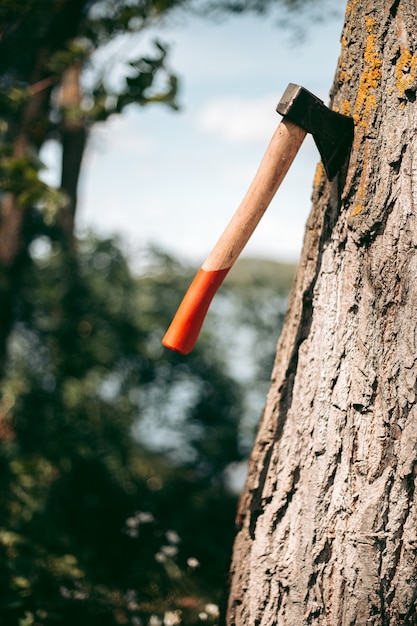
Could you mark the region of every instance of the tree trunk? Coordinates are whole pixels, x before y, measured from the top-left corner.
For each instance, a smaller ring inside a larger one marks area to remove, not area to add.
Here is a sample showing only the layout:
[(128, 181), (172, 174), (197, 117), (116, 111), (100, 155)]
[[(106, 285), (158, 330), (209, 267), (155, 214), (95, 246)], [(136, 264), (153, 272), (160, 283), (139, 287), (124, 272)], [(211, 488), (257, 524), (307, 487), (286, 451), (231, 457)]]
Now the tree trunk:
[(332, 108), (354, 115), (355, 137), (348, 169), (330, 184), (318, 166), (313, 195), (313, 206), (306, 230), (304, 246), (274, 367), (271, 386), (252, 456), (249, 474), (238, 512), (238, 531), (233, 554), (227, 623), (231, 626), (290, 626), (313, 625), (348, 626), (417, 624), (417, 506), (415, 488), (417, 461), (417, 330), (417, 102), (417, 10), (415, 1), (352, 0), (347, 7), (341, 52), (332, 93)]
[(86, 125), (80, 110), (82, 95), (80, 83), (80, 78), (82, 67), (80, 63), (75, 63), (63, 73), (60, 90), (59, 105), (63, 115), (63, 119), (60, 130), (62, 150), (61, 185), (61, 189), (65, 192), (67, 199), (58, 216), (58, 221), (64, 235), (64, 239), (71, 250), (74, 246), (74, 238), (75, 216), (77, 205), (77, 199), (78, 185), (82, 161), (85, 149), (87, 137)]

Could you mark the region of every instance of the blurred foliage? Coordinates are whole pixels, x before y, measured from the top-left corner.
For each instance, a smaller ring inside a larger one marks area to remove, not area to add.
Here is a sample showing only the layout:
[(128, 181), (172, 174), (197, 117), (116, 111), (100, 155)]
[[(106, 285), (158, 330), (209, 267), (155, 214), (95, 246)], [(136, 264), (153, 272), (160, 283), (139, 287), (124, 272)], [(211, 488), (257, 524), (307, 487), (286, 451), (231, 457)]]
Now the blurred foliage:
[[(137, 45), (127, 45), (122, 56), (109, 47), (104, 62), (96, 63), (97, 53), (117, 41), (134, 41), (128, 38), (139, 33), (174, 14), (186, 18), (187, 14), (219, 15), (254, 12), (259, 14), (277, 11), (281, 22), (288, 20), (296, 22), (299, 26), (315, 16), (329, 18), (335, 10), (339, 12), (344, 8), (344, 1), (314, 0), (66, 0), (12, 0), (0, 0), (0, 115), (10, 126), (10, 136), (15, 132), (14, 123), (21, 123), (25, 107), (30, 99), (42, 94), (43, 101), (36, 127), (31, 130), (33, 141), (38, 144), (53, 136), (56, 140), (62, 118), (68, 111), (56, 91), (63, 82), (67, 70), (77, 64), (89, 76), (82, 83), (82, 98), (72, 112), (87, 124), (104, 120), (113, 113), (119, 113), (128, 105), (136, 103), (142, 106), (150, 103), (161, 102), (174, 109), (178, 108), (178, 77), (169, 67), (168, 58), (169, 47), (163, 42), (156, 40), (152, 51)], [(112, 70), (117, 66), (117, 81)]]
[(249, 454), (253, 443), (254, 433), (263, 407), (270, 382), (270, 376), (276, 352), (277, 341), (283, 325), (287, 304), (287, 299), (295, 273), (295, 265), (290, 263), (278, 263), (274, 260), (246, 258), (240, 258), (226, 279), (222, 289), (214, 300), (208, 326), (220, 345), (228, 366), (228, 373), (245, 389), (242, 398), (242, 410), (239, 421), (239, 447), (245, 454)]
[[(228, 563), (234, 532), (236, 496), (228, 484), (228, 470), (242, 462), (244, 452), (238, 442), (246, 388), (229, 374), (230, 365), (220, 356), (226, 353), (211, 329), (219, 325), (214, 312), (196, 349), (186, 357), (163, 349), (159, 341), (190, 278), (191, 269), (158, 251), (147, 251), (139, 277), (133, 275), (116, 241), (86, 236), (79, 241), (77, 256), (67, 254), (56, 229), (42, 227), (29, 246), (16, 305), (14, 326), (9, 341), (9, 364), (1, 388), (0, 423), (0, 520), (0, 623), (10, 626), (68, 624), (177, 624), (218, 623), (217, 609), (226, 587)], [(235, 282), (243, 281), (244, 289), (226, 285), (224, 298), (232, 298), (242, 320), (248, 288), (238, 269)]]
[(200, 12), (207, 17), (214, 16), (218, 19), (223, 19), (228, 15), (238, 16), (250, 13), (260, 16), (268, 16), (268, 19), (272, 19), (280, 29), (280, 36), (284, 36), (290, 45), (295, 45), (309, 36), (312, 24), (342, 18), (346, 8), (346, 0), (195, 0)]
[[(7, 626), (70, 626), (215, 624), (225, 587), (234, 527), (236, 492), (231, 486), (241, 478), (273, 358), (274, 345), (285, 308), (285, 292), (276, 284), (277, 268), (270, 268), (271, 282), (262, 280), (267, 266), (258, 267), (254, 286), (248, 268), (231, 273), (193, 353), (186, 357), (162, 349), (160, 341), (193, 272), (161, 251), (148, 251), (140, 275), (134, 275), (117, 242), (85, 235), (72, 246), (59, 219), (71, 192), (75, 212), (77, 182), (84, 144), (79, 133), (131, 105), (162, 103), (177, 110), (178, 79), (169, 66), (169, 49), (160, 41), (148, 50), (115, 58), (107, 46), (141, 31), (176, 10), (204, 12), (210, 2), (165, 0), (0, 0), (0, 180), (1, 230), (13, 214), (12, 233), (19, 243), (2, 240), (2, 245), (14, 244), (8, 265), (0, 268), (0, 336), (7, 338), (8, 358), (1, 366), (0, 405), (0, 624)], [(40, 178), (39, 149), (50, 138), (63, 146), (63, 160), (74, 172), (62, 189), (51, 189)], [(106, 63), (97, 63), (97, 53), (104, 48)], [(118, 64), (118, 80), (113, 80), (112, 63)], [(236, 7), (223, 4), (222, 10), (235, 11)], [(260, 9), (248, 3), (242, 10)], [(246, 346), (251, 358), (245, 361)]]
[[(241, 458), (235, 444), (239, 403), (236, 384), (225, 376), (221, 363), (199, 351), (189, 360), (155, 348), (156, 335), (161, 335), (173, 306), (166, 306), (175, 287), (161, 274), (152, 295), (149, 284), (143, 290), (132, 276), (119, 249), (110, 241), (82, 240), (77, 259), (64, 254), (59, 241), (43, 235), (32, 244), (17, 305), (15, 326), (10, 339), (10, 365), (2, 385), (1, 512), (1, 622), (7, 624), (33, 623), (88, 624), (136, 623), (131, 618), (149, 618), (153, 612), (181, 608), (189, 596), (195, 624), (194, 589), (200, 576), (188, 576), (186, 558), (192, 557), (204, 564), (199, 585), (202, 598), (214, 583), (218, 566), (225, 568), (232, 533), (233, 499), (226, 492), (221, 475), (227, 461)], [(169, 464), (132, 439), (132, 426), (140, 417), (141, 389), (153, 385), (164, 395), (181, 379), (193, 386), (193, 401), (183, 417), (184, 443), (195, 456), (190, 460), (181, 456)], [(167, 530), (181, 537), (184, 557), (175, 563), (176, 543), (166, 539)], [(194, 433), (187, 438), (187, 422), (204, 430), (204, 446)], [(222, 450), (220, 456), (211, 454), (214, 448)], [(140, 300), (146, 300), (146, 307), (138, 306)], [(218, 525), (209, 524), (215, 518)]]

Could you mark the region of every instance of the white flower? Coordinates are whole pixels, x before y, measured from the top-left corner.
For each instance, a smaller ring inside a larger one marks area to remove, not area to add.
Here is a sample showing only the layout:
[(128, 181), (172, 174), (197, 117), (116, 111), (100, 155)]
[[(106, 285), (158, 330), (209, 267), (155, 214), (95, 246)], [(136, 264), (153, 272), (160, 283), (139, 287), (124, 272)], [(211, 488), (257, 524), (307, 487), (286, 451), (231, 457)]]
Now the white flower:
[(207, 621), (208, 617), (208, 614), (205, 612), (200, 612), (198, 616), (200, 621)]
[(162, 626), (162, 622), (160, 618), (159, 617), (155, 615), (151, 615), (150, 620), (149, 618), (148, 626)]
[(137, 522), (143, 524), (148, 523), (152, 523), (155, 519), (152, 513), (148, 512), (137, 512), (135, 515)]
[(205, 610), (209, 616), (218, 617), (219, 615), (219, 606), (213, 603), (209, 603), (205, 605)]
[(169, 543), (173, 544), (177, 544), (180, 543), (181, 540), (177, 532), (175, 531), (170, 530), (166, 532), (166, 537)]
[(191, 557), (187, 559), (187, 564), (191, 569), (195, 569), (199, 567), (200, 565), (199, 561), (195, 557)]
[(71, 597), (71, 593), (69, 589), (68, 588), (64, 586), (60, 586), (59, 591), (61, 596), (65, 598), (69, 598)]
[(160, 552), (159, 552), (155, 554), (155, 557), (154, 557), (157, 562), (162, 563), (166, 562), (167, 558), (167, 557), (164, 553)]
[(179, 611), (168, 611), (164, 613), (164, 618), (163, 622), (164, 626), (176, 626), (180, 624), (181, 624), (181, 612)]
[(172, 558), (176, 556), (178, 552), (178, 548), (175, 546), (169, 545), (171, 546), (162, 546), (160, 550), (162, 553), (168, 557)]

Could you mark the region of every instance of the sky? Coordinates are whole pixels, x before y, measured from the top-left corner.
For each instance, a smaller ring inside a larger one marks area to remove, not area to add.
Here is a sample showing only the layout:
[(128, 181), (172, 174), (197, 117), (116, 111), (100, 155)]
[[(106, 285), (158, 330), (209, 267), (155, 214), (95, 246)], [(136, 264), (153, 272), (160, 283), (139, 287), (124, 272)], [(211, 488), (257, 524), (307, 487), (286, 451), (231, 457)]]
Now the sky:
[[(164, 106), (128, 107), (124, 113), (94, 127), (85, 157), (80, 185), (77, 221), (79, 230), (92, 229), (101, 236), (120, 235), (126, 246), (134, 254), (148, 244), (154, 244), (186, 261), (201, 264), (216, 242), (248, 189), (270, 140), (281, 118), (274, 110), (289, 82), (301, 84), (327, 103), (340, 49), (340, 37), (343, 21), (343, 0), (335, 0), (334, 6), (340, 5), (339, 16), (319, 23), (312, 22), (305, 27), (305, 37), (301, 40), (279, 27), (275, 17), (237, 16), (215, 22), (198, 18), (175, 19), (149, 33), (120, 44), (112, 58), (148, 49), (154, 37), (170, 45), (169, 65), (180, 77), (180, 112), (174, 112)], [(271, 204), (242, 254), (285, 261), (296, 261), (300, 254), (305, 224), (309, 213), (313, 176), (319, 157), (312, 138), (308, 136)], [(45, 152), (44, 159), (50, 166), (56, 158), (53, 149)]]

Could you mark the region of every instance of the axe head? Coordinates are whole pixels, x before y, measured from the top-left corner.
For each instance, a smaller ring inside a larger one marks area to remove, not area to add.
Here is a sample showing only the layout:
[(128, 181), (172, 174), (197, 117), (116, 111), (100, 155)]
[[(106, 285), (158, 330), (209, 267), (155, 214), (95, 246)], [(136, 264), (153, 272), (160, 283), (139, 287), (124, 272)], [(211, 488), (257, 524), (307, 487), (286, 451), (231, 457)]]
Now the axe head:
[(319, 99), (303, 87), (290, 83), (284, 93), (276, 109), (279, 113), (308, 132), (312, 134), (320, 154), (328, 179), (332, 180), (345, 162), (350, 152), (353, 140), (354, 126), (352, 118), (331, 110)]

